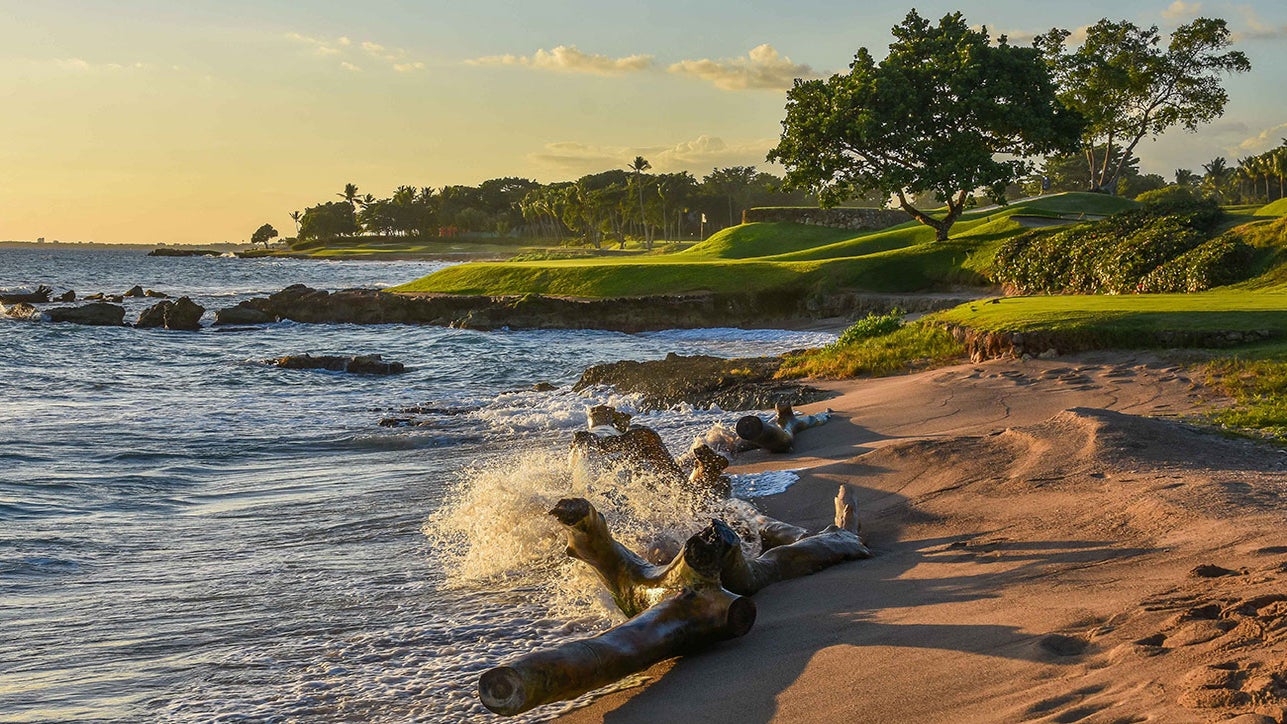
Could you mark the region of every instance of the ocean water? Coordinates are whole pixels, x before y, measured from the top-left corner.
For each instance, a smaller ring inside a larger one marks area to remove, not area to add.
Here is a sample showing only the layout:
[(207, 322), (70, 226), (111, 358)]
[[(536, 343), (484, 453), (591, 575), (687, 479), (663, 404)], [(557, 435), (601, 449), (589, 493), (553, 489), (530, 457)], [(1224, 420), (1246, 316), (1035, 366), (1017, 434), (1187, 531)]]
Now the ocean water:
[[(773, 330), (708, 329), (630, 335), (603, 331), (468, 331), (433, 327), (277, 324), (235, 331), (176, 332), (0, 321), (0, 721), (483, 721), (495, 719), (476, 702), (477, 676), (513, 655), (603, 629), (615, 616), (586, 569), (562, 556), (563, 543), (545, 511), (561, 497), (582, 494), (598, 504), (628, 543), (683, 537), (712, 513), (753, 525), (754, 511), (734, 500), (715, 510), (616, 471), (589, 478), (567, 469), (566, 446), (589, 404), (610, 403), (631, 411), (635, 402), (605, 389), (573, 394), (569, 387), (585, 366), (609, 360), (659, 358), (670, 352), (734, 356), (772, 353), (831, 341), (831, 335)], [(441, 267), (437, 263), (150, 258), (135, 250), (0, 248), (0, 290), (49, 283), (57, 291), (120, 293), (134, 284), (189, 297), (212, 309), (299, 282), (326, 289), (388, 286)], [(379, 353), (409, 366), (405, 376), (373, 377), (268, 368), (262, 359), (298, 352)], [(677, 454), (698, 433), (739, 416), (717, 410), (677, 409), (636, 418), (660, 431)], [(409, 405), (423, 408), (415, 426), (381, 428), (377, 421)], [(738, 489), (759, 494), (790, 481), (781, 477), (738, 479)], [(567, 705), (540, 708), (520, 720), (541, 721), (567, 709)], [(155, 300), (127, 301), (127, 321)], [(552, 392), (533, 392), (536, 381), (558, 385)]]

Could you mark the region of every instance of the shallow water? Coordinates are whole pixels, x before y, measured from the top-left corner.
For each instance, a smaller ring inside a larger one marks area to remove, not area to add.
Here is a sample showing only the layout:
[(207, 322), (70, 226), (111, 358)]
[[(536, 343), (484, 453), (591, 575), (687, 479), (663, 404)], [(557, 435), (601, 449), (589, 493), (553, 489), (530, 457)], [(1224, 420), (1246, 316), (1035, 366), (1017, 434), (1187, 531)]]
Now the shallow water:
[[(831, 340), (829, 335), (781, 331), (691, 330), (632, 335), (597, 331), (482, 332), (431, 327), (279, 324), (239, 331), (174, 332), (0, 321), (0, 585), (0, 719), (8, 721), (85, 720), (124, 721), (462, 721), (484, 716), (473, 689), (478, 673), (519, 652), (602, 627), (609, 615), (585, 573), (568, 565), (540, 506), (567, 493), (593, 491), (621, 509), (611, 515), (627, 539), (674, 525), (685, 505), (623, 479), (574, 483), (562, 454), (572, 431), (584, 425), (584, 406), (605, 401), (630, 409), (632, 402), (603, 389), (582, 396), (567, 389), (585, 365), (608, 360), (659, 358), (670, 352), (734, 355), (767, 354)], [(0, 249), (0, 289), (48, 283), (61, 290), (121, 292), (137, 283), (217, 308), (297, 282), (328, 289), (401, 283), (441, 266), (433, 263), (149, 258), (136, 251)], [(408, 365), (408, 374), (384, 378), (266, 368), (265, 358), (297, 352), (379, 353)], [(643, 416), (677, 451), (708, 425), (737, 418), (721, 411), (677, 410)], [(385, 428), (375, 424), (392, 409), (410, 405), (440, 408), (419, 427)], [(783, 481), (746, 479), (738, 485), (761, 489)], [(559, 385), (555, 392), (530, 392), (538, 380)], [(128, 319), (154, 300), (131, 301)], [(533, 712), (532, 720), (553, 716), (555, 707)]]

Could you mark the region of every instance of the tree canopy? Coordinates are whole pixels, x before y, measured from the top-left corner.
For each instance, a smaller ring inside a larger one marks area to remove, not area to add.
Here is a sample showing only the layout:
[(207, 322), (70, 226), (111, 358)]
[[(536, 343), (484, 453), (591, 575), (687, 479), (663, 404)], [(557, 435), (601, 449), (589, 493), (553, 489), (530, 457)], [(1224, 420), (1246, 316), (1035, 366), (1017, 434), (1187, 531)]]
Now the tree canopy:
[[(1081, 119), (1057, 100), (1054, 83), (1038, 49), (1010, 46), (1003, 35), (994, 46), (986, 29), (971, 29), (960, 12), (946, 15), (935, 26), (912, 10), (892, 32), (895, 39), (886, 58), (878, 64), (866, 48), (859, 48), (849, 72), (818, 80), (798, 80), (789, 92), (781, 140), (767, 157), (787, 167), (787, 185), (817, 192), (824, 206), (873, 192), (896, 197), (901, 208), (936, 231), (936, 239), (943, 240), (965, 207), (967, 199), (978, 188), (999, 202), (1007, 185), (1021, 177), (1028, 167), (1025, 157), (1075, 149), (1081, 130)], [(914, 206), (908, 197), (928, 193), (948, 206), (946, 214), (937, 218)]]
[(253, 245), (261, 243), (267, 247), (269, 241), (278, 236), (277, 230), (269, 224), (265, 223), (252, 234), (250, 241)]
[(1158, 27), (1141, 28), (1130, 22), (1102, 20), (1087, 30), (1085, 42), (1072, 52), (1065, 46), (1071, 32), (1056, 28), (1036, 39), (1033, 45), (1043, 53), (1060, 87), (1060, 101), (1080, 112), (1087, 122), (1082, 137), (1082, 147), (1091, 181), (1091, 190), (1112, 192), (1128, 158), (1141, 139), (1157, 135), (1177, 125), (1190, 131), (1221, 116), (1229, 98), (1221, 82), (1223, 74), (1251, 70), (1247, 56), (1239, 51), (1225, 51), (1231, 44), (1230, 33), (1223, 19), (1198, 18), (1174, 30), (1164, 51)]

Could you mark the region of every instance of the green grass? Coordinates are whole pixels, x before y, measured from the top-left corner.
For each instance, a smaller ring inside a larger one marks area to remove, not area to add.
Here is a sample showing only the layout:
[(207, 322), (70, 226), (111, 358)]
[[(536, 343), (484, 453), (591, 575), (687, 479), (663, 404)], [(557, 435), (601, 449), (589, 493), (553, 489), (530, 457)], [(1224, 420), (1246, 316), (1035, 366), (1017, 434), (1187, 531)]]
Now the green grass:
[(787, 355), (778, 373), (779, 378), (808, 377), (828, 379), (850, 378), (861, 375), (886, 376), (943, 364), (960, 359), (964, 354), (964, 348), (954, 337), (940, 326), (930, 323), (918, 322), (904, 325), (886, 334), (864, 337), (847, 344), (834, 344), (822, 349)]
[(1282, 198), (1277, 200), (1259, 208), (1254, 214), (1258, 216), (1287, 216), (1287, 198)]
[(1280, 351), (1276, 359), (1250, 359), (1239, 357), (1212, 361), (1203, 366), (1207, 383), (1225, 391), (1234, 401), (1233, 406), (1211, 413), (1208, 419), (1226, 428), (1282, 441), (1287, 438), (1287, 358)]
[(785, 223), (751, 223), (727, 229), (682, 252), (664, 255), (466, 264), (445, 269), (427, 277), (396, 287), (392, 291), (500, 295), (544, 294), (595, 298), (700, 292), (786, 292), (811, 295), (846, 289), (891, 293), (927, 291), (958, 285), (982, 285), (996, 247), (1003, 240), (1025, 230), (1010, 218), (1017, 214), (1055, 216), (1073, 213), (1102, 214), (1135, 206), (1133, 201), (1103, 195), (1076, 193), (1050, 196), (988, 211), (968, 213), (953, 228), (953, 237), (947, 242), (934, 242), (931, 229), (912, 221), (880, 231), (859, 232)]

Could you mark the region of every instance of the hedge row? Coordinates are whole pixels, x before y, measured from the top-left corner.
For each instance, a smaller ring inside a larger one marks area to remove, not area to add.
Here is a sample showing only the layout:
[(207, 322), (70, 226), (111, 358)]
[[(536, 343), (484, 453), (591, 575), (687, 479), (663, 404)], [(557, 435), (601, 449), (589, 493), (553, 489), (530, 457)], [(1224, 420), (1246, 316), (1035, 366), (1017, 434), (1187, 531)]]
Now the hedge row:
[(1020, 293), (1122, 293), (1198, 291), (1247, 278), (1251, 271), (1252, 249), (1238, 237), (1229, 234), (1207, 241), (1223, 215), (1215, 205), (1202, 203), (1158, 209), (1134, 209), (1097, 222), (1055, 230), (1032, 231), (1005, 242), (997, 252), (993, 274), (994, 280)]

